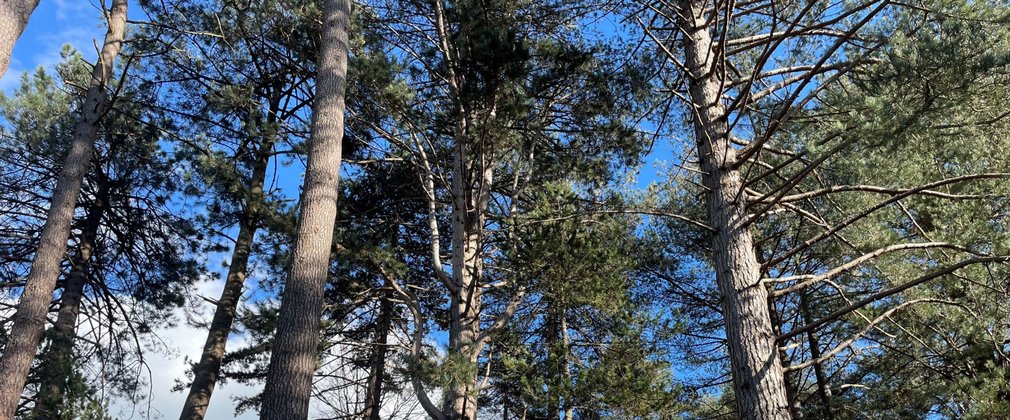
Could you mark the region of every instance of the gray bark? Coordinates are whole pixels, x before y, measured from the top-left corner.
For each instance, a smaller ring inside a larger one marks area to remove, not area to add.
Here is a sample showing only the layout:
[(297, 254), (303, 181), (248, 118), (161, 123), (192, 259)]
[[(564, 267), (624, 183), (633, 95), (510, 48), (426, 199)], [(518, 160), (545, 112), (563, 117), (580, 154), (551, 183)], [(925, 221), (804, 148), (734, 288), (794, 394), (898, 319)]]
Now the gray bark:
[(99, 123), (109, 109), (111, 102), (106, 89), (113, 69), (113, 63), (121, 48), (126, 24), (127, 10), (127, 0), (114, 0), (108, 16), (108, 31), (82, 107), (82, 114), (75, 129), (72, 143), (52, 196), (47, 217), (40, 236), (40, 243), (26, 281), (26, 286), (17, 307), (8, 345), (0, 359), (0, 419), (12, 418), (18, 406), (31, 364), (44, 331), (47, 313), (60, 272), (60, 267), (65, 254), (70, 233), (70, 228), (83, 179), (90, 166)]
[(37, 6), (40, 0), (4, 0), (0, 2), (0, 78), (4, 75), (8, 69), (11, 60), (11, 56), (14, 46), (27, 26), (30, 16)]
[(710, 5), (702, 0), (683, 0), (679, 2), (685, 55), (685, 65), (688, 71), (690, 97), (694, 108), (694, 124), (703, 184), (706, 188), (708, 225), (714, 230), (712, 239), (713, 255), (712, 261), (721, 298), (738, 414), (742, 419), (786, 419), (790, 417), (783, 370), (777, 351), (777, 345), (768, 305), (768, 291), (761, 282), (760, 267), (756, 257), (750, 230), (746, 226), (747, 219), (743, 184), (740, 173), (734, 166), (737, 155), (730, 141), (727, 112), (721, 101), (721, 88), (725, 80), (724, 69), (716, 61), (719, 56), (713, 44), (705, 9)]
[(301, 218), (294, 249), (291, 271), (283, 293), (274, 343), (262, 401), (261, 420), (297, 420), (307, 419), (313, 374), (317, 366), (316, 360), (324, 289), (330, 259), (337, 205), (341, 158), (341, 145), (344, 128), (345, 96), (350, 22), (350, 0), (325, 0), (324, 5), (311, 141), (302, 204)]
[(237, 309), (246, 277), (250, 255), (256, 232), (262, 216), (260, 210), (264, 193), (264, 185), (270, 156), (274, 143), (272, 133), (270, 139), (264, 139), (257, 153), (257, 158), (250, 181), (249, 196), (239, 223), (239, 230), (231, 258), (224, 289), (217, 302), (215, 311), (200, 360), (194, 368), (194, 377), (179, 420), (198, 420), (204, 418), (213, 392), (220, 377), (220, 372), (228, 338), (237, 313)]

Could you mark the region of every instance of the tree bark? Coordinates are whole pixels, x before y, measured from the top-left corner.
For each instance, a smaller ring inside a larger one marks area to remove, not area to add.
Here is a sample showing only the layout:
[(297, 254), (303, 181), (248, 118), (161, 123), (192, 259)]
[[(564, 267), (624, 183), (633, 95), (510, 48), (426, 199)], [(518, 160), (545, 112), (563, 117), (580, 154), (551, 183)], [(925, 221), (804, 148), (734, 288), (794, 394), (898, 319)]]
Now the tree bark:
[(14, 46), (24, 31), (31, 15), (39, 3), (39, 0), (4, 0), (0, 2), (0, 78), (4, 75), (8, 69), (11, 60), (11, 56)]
[(63, 258), (66, 253), (71, 224), (83, 179), (90, 166), (99, 123), (109, 109), (111, 104), (106, 88), (113, 69), (113, 63), (122, 46), (127, 14), (127, 0), (114, 0), (108, 16), (108, 30), (98, 61), (94, 67), (91, 83), (82, 106), (82, 115), (75, 129), (72, 143), (64, 165), (58, 177), (45, 223), (40, 236), (40, 243), (26, 281), (26, 286), (17, 307), (8, 345), (0, 359), (0, 419), (12, 418), (18, 406), (31, 364), (44, 331), (48, 308), (59, 275)]
[(325, 284), (329, 265), (338, 198), (341, 157), (341, 143), (343, 138), (350, 15), (350, 0), (325, 0), (324, 5), (311, 143), (303, 195), (301, 218), (294, 249), (291, 271), (284, 290), (262, 403), (261, 420), (294, 420), (307, 419), (313, 374), (317, 366), (316, 360)]
[(106, 208), (108, 185), (101, 185), (93, 205), (88, 207), (88, 214), (83, 227), (77, 252), (61, 296), (57, 320), (53, 328), (48, 357), (42, 364), (41, 384), (33, 411), (33, 419), (48, 419), (57, 420), (63, 418), (60, 412), (69, 377), (73, 367), (73, 352), (76, 335), (76, 328), (85, 286), (88, 280), (90, 264), (95, 247), (97, 235)]
[[(266, 175), (275, 137), (270, 133), (269, 138), (263, 139), (258, 151), (251, 178), (247, 202), (240, 217), (239, 228), (228, 271), (224, 288), (218, 301), (199, 363), (194, 368), (194, 378), (179, 420), (199, 420), (204, 418), (213, 392), (220, 377), (220, 372), (228, 338), (237, 314), (237, 309), (247, 274), (249, 260), (256, 232), (263, 216), (261, 210)], [(276, 114), (275, 110), (271, 110), (271, 115)]]
[(746, 226), (747, 219), (743, 184), (740, 173), (734, 166), (737, 154), (730, 141), (727, 112), (721, 101), (721, 88), (725, 81), (724, 69), (715, 60), (720, 56), (714, 47), (705, 10), (710, 4), (701, 0), (683, 0), (679, 2), (685, 55), (685, 65), (688, 70), (690, 98), (693, 103), (695, 133), (703, 183), (706, 188), (708, 225), (714, 230), (712, 241), (713, 255), (712, 261), (721, 298), (738, 414), (742, 419), (789, 419), (789, 410), (784, 377), (768, 306), (768, 291), (761, 282), (760, 267), (754, 250), (751, 232)]
[(370, 362), (370, 371), (368, 380), (363, 418), (367, 420), (379, 420), (382, 401), (383, 381), (384, 381), (387, 349), (387, 339), (390, 332), (393, 304), (391, 296), (383, 296), (380, 306), (379, 318), (376, 326), (372, 356)]

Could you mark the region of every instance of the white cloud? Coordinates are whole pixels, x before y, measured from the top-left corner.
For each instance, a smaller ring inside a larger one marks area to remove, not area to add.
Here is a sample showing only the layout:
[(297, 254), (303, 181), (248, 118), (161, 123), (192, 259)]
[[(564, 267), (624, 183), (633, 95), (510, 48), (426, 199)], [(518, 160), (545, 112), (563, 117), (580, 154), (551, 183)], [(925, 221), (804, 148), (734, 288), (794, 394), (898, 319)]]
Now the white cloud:
[[(21, 75), (27, 71), (32, 71), (40, 66), (49, 68), (61, 61), (60, 53), (64, 45), (68, 44), (80, 51), (89, 62), (97, 57), (97, 46), (105, 36), (105, 26), (100, 18), (101, 13), (97, 3), (74, 0), (53, 0), (54, 6), (41, 5), (36, 10), (25, 32), (15, 45), (8, 70), (0, 80), (0, 91), (10, 92), (18, 85)], [(68, 25), (69, 21), (75, 24)]]
[[(170, 392), (176, 381), (183, 378), (189, 363), (201, 354), (207, 335), (206, 329), (193, 327), (183, 322), (174, 327), (156, 329), (157, 334), (167, 347), (146, 353), (146, 358), (151, 370), (151, 381), (152, 394), (150, 404), (153, 419), (169, 419), (177, 417), (181, 410), (186, 397), (186, 392)], [(230, 381), (215, 389), (206, 419), (256, 419), (255, 413), (247, 412), (238, 417), (234, 417), (234, 405), (231, 397), (252, 395), (259, 391), (258, 387), (245, 385)], [(193, 296), (200, 295), (210, 297), (219, 297), (224, 283), (219, 280), (197, 283)], [(137, 410), (126, 401), (115, 401), (112, 408), (113, 414), (124, 419), (140, 416), (141, 410)], [(210, 305), (201, 299), (195, 298), (200, 304), (201, 318), (209, 318), (212, 314)], [(233, 337), (229, 339), (228, 346), (231, 350), (245, 345), (243, 337)], [(185, 318), (185, 310), (180, 308), (175, 314), (179, 320)]]
[(53, 0), (56, 18), (59, 20), (72, 20), (89, 11), (93, 11), (97, 9), (96, 4), (91, 2), (72, 0)]

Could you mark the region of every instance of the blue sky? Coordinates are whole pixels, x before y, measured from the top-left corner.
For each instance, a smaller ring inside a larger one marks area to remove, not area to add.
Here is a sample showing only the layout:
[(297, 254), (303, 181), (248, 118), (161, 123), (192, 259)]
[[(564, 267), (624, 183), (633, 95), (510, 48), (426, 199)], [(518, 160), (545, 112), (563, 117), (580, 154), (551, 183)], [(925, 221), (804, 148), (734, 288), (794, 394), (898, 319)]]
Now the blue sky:
[(68, 43), (81, 50), (88, 59), (96, 57), (95, 42), (104, 37), (105, 29), (101, 26), (99, 6), (89, 1), (71, 0), (43, 0), (34, 13), (25, 32), (14, 47), (10, 68), (0, 81), (0, 90), (10, 92), (17, 84), (22, 73), (32, 70), (40, 65), (48, 67), (59, 62), (61, 46)]

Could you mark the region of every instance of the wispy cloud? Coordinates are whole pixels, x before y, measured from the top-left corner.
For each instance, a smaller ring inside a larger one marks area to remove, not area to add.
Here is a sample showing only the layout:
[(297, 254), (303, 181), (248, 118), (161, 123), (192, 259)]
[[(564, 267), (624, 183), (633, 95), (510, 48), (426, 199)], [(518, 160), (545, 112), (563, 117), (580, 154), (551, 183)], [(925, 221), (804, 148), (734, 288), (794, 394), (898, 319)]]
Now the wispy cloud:
[(96, 4), (90, 2), (71, 0), (53, 0), (56, 18), (61, 21), (77, 19), (78, 17), (86, 12), (95, 11), (99, 8)]

